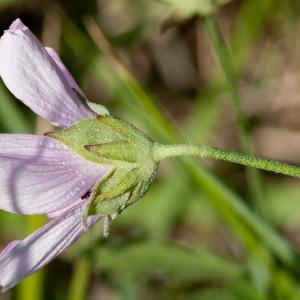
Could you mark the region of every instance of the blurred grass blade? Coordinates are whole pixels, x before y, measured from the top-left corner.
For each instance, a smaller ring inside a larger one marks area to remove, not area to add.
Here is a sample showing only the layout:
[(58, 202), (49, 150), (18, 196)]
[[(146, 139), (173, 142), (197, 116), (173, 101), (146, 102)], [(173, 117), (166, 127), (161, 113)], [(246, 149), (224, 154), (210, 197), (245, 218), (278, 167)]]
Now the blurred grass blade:
[(234, 62), (237, 72), (242, 71), (242, 68), (246, 65), (248, 56), (255, 41), (263, 31), (265, 22), (270, 18), (273, 13), (273, 8), (277, 5), (277, 1), (269, 0), (248, 0), (243, 2), (241, 7), (239, 11), (238, 17), (233, 28), (231, 43), (232, 54), (234, 57)]
[[(211, 43), (216, 53), (223, 71), (232, 104), (239, 130), (239, 138), (244, 152), (251, 154), (253, 154), (253, 149), (247, 116), (245, 114), (242, 107), (242, 100), (239, 91), (237, 80), (234, 69), (231, 56), (220, 31), (220, 29), (217, 22), (213, 16), (209, 16), (205, 18), (205, 26), (211, 41)], [(263, 197), (260, 171), (254, 168), (246, 167), (246, 172), (252, 198), (253, 198), (253, 202), (258, 212), (262, 213), (262, 206)]]
[(15, 133), (25, 133), (32, 132), (32, 126), (30, 126), (30, 122), (27, 120), (22, 112), (18, 107), (15, 101), (12, 96), (10, 96), (6, 90), (4, 88), (2, 84), (0, 84), (0, 121), (8, 132)]
[(241, 274), (244, 269), (242, 265), (219, 256), (206, 249), (194, 250), (176, 245), (171, 243), (167, 243), (155, 240), (146, 240), (148, 241), (133, 243), (120, 247), (105, 245), (96, 249), (96, 267), (102, 270), (108, 269), (113, 273), (115, 277), (125, 280), (131, 278), (140, 282), (156, 274), (158, 269), (161, 274), (167, 276), (173, 280), (178, 282), (203, 279), (228, 280), (232, 280)]
[[(43, 299), (44, 297), (44, 284), (43, 286), (44, 278), (44, 270), (39, 270), (39, 271), (33, 274), (27, 278), (20, 282), (20, 283), (17, 287), (17, 295), (16, 299), (18, 300), (39, 299)], [(29, 216), (31, 217), (26, 217), (27, 226), (27, 230), (28, 234), (30, 234), (34, 231), (36, 230), (43, 225), (44, 225), (45, 221), (45, 217), (43, 216)]]
[(91, 271), (91, 263), (89, 258), (84, 256), (81, 256), (74, 264), (74, 268), (71, 280), (68, 296), (68, 300), (83, 300), (87, 299), (87, 289), (90, 277)]

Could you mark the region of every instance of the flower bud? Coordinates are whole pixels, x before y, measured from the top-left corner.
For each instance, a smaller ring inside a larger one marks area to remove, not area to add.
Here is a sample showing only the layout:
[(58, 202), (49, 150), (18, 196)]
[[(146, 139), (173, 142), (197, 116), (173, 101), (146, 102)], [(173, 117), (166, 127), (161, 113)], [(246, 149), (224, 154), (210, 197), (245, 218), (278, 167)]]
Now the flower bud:
[(141, 131), (132, 125), (126, 122), (110, 116), (97, 116), (96, 118), (84, 120), (69, 128), (46, 134), (60, 141), (72, 149), (86, 159), (103, 165), (107, 165), (111, 166), (111, 171), (105, 178), (100, 181), (92, 188), (90, 198), (85, 209), (84, 217), (91, 215), (98, 214), (104, 216), (113, 216), (120, 212), (129, 205), (138, 200), (145, 194), (153, 180), (159, 164), (154, 160), (152, 150), (155, 142)]

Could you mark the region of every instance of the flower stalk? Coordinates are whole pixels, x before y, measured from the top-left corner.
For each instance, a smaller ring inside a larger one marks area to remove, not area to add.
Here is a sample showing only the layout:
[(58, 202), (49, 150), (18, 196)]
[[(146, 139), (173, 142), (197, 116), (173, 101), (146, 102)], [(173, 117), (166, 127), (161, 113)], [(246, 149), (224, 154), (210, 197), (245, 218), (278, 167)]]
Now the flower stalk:
[(282, 162), (277, 161), (260, 157), (250, 154), (245, 154), (233, 151), (227, 150), (222, 149), (209, 146), (200, 146), (188, 144), (170, 145), (165, 145), (155, 144), (153, 151), (154, 160), (158, 161), (178, 156), (198, 156), (202, 158), (211, 158), (219, 160), (227, 161), (233, 163), (239, 164), (263, 170), (282, 174), (300, 178), (300, 167)]
[[(243, 151), (249, 154), (253, 154), (253, 147), (249, 130), (249, 123), (247, 117), (244, 112), (241, 104), (242, 102), (238, 87), (238, 84), (233, 65), (231, 56), (223, 37), (218, 24), (213, 16), (207, 16), (205, 19), (205, 26), (212, 45), (215, 51), (222, 69), (234, 111), (238, 126), (240, 140)], [(261, 177), (257, 169), (250, 168), (246, 168), (246, 175), (248, 179), (250, 190), (254, 199), (254, 203), (262, 213), (262, 186)]]

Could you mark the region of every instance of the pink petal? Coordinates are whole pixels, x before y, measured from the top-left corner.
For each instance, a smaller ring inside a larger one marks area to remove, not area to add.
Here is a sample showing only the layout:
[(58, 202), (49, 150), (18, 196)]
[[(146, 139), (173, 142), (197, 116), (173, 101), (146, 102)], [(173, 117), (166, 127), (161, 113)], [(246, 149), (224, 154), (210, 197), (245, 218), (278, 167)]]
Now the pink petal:
[(84, 102), (85, 100), (88, 106), (93, 112), (96, 117), (97, 113), (99, 115), (109, 115), (109, 111), (103, 106), (99, 104), (93, 103), (88, 101), (84, 93), (80, 88), (72, 76), (67, 69), (54, 49), (47, 47), (45, 47), (48, 53), (52, 58), (55, 62), (65, 77), (65, 78), (72, 89), (76, 91), (83, 99)]
[[(80, 205), (69, 211), (59, 217), (52, 220), (44, 226), (23, 240), (14, 245), (15, 246), (0, 257), (0, 284), (3, 288), (3, 292), (14, 286), (24, 278), (35, 272), (47, 264), (83, 235), (84, 231), (84, 227), (82, 221), (82, 206)], [(88, 217), (88, 228), (92, 227), (101, 217), (96, 216)]]
[(0, 43), (0, 74), (4, 82), (8, 88), (15, 96), (31, 108), (35, 113), (61, 127), (68, 127), (78, 122), (83, 119), (91, 118), (95, 115), (81, 102), (76, 94), (70, 86), (59, 68), (41, 44), (25, 25), (18, 18), (4, 34), (1, 38)]
[(110, 171), (110, 166), (97, 164), (86, 160), (55, 139), (45, 136), (14, 134), (0, 134), (0, 209), (11, 212), (29, 214), (37, 214), (50, 213), (63, 208), (73, 203), (82, 196), (97, 182)]
[(67, 69), (64, 64), (55, 50), (49, 47), (45, 47), (46, 50), (61, 71), (69, 85), (72, 88), (83, 97), (86, 97), (84, 93), (76, 82), (73, 77)]
[(0, 253), (0, 262), (1, 260), (1, 259), (5, 257), (7, 254), (8, 253), (21, 241), (19, 240), (14, 240), (12, 241), (7, 245), (6, 246)]
[[(71, 203), (67, 206), (58, 210), (56, 210), (50, 213), (48, 213), (48, 217), (52, 219), (52, 218), (56, 218), (62, 215), (72, 208), (81, 204), (87, 200), (85, 199), (80, 198), (75, 201)], [(1, 252), (0, 254), (1, 256)]]

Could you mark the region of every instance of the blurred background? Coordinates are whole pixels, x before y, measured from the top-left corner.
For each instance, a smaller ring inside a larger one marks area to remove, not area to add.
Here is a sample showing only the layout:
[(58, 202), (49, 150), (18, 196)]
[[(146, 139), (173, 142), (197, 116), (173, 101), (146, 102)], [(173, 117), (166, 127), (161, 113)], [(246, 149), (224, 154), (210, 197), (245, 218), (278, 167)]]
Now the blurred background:
[[(90, 100), (107, 106), (113, 115), (131, 122), (160, 142), (173, 143), (184, 141), (199, 144), (206, 144), (244, 152), (252, 152), (265, 157), (300, 165), (300, 4), (298, 0), (185, 0), (94, 0), (84, 1), (0, 0), (1, 34), (18, 16), (45, 45), (55, 48)], [(102, 223), (42, 270), (24, 281), (11, 291), (0, 295), (0, 299), (67, 299), (71, 300), (118, 299), (220, 299), (227, 300), (300, 299), (300, 181), (289, 177), (262, 172), (227, 163), (209, 160), (177, 160), (162, 162), (158, 176), (147, 195), (140, 201), (127, 209), (112, 223), (109, 239), (102, 238)], [(1, 82), (0, 87), (0, 130), (4, 133), (43, 133), (50, 130), (51, 126), (38, 118), (26, 107), (14, 98)], [(0, 247), (14, 239), (21, 239), (47, 221), (45, 216), (28, 217), (0, 212)]]

